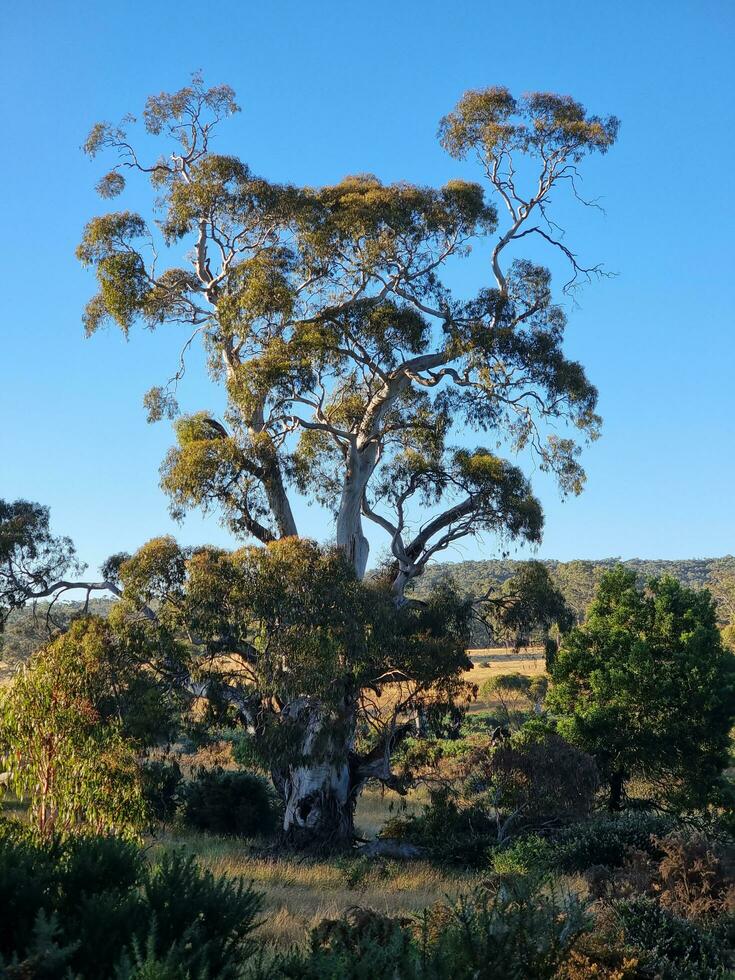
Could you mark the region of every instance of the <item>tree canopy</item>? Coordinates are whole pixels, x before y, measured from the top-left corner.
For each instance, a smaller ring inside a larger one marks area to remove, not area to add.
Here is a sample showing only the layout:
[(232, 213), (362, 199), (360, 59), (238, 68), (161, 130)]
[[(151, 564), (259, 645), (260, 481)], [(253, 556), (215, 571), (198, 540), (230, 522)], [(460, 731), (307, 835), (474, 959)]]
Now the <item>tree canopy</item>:
[[(550, 272), (530, 260), (508, 256), (523, 238), (534, 237), (566, 256), (572, 272), (567, 291), (601, 269), (582, 267), (550, 218), (551, 196), (566, 186), (575, 193), (583, 157), (608, 150), (617, 136), (617, 119), (590, 114), (571, 97), (536, 92), (516, 99), (503, 87), (467, 93), (440, 124), (440, 141), (452, 157), (475, 159), (494, 201), (481, 184), (455, 179), (438, 189), (404, 183), (386, 184), (370, 174), (347, 177), (336, 185), (316, 188), (276, 184), (258, 176), (238, 157), (212, 152), (212, 138), (221, 121), (239, 109), (229, 86), (206, 87), (197, 75), (189, 87), (147, 99), (143, 114), (144, 144), (160, 138), (164, 153), (148, 161), (130, 133), (135, 120), (94, 126), (85, 145), (88, 154), (113, 153), (116, 163), (97, 188), (105, 199), (122, 194), (129, 175), (148, 177), (157, 199), (149, 217), (125, 210), (105, 214), (87, 223), (77, 254), (95, 269), (99, 289), (84, 313), (88, 334), (113, 321), (127, 334), (137, 321), (153, 329), (166, 322), (188, 327), (173, 378), (145, 395), (150, 419), (175, 418), (176, 443), (162, 465), (162, 484), (177, 515), (192, 507), (215, 509), (234, 532), (265, 542), (298, 533), (289, 493), (295, 488), (326, 505), (335, 515), (335, 541), (363, 576), (369, 555), (362, 520), (370, 520), (387, 534), (398, 597), (432, 557), (463, 536), (492, 532), (505, 539), (540, 540), (541, 508), (520, 468), (498, 456), (499, 447), (528, 451), (558, 476), (563, 492), (579, 492), (584, 481), (576, 440), (557, 431), (567, 422), (584, 439), (598, 435), (597, 394), (580, 365), (562, 353), (565, 313), (552, 297)], [(181, 417), (174, 394), (184, 375), (188, 348), (199, 338), (204, 342), (213, 376), (227, 387), (227, 411), (221, 420), (204, 411)], [(491, 241), (490, 279), (470, 298), (455, 296), (447, 283), (446, 266), (485, 238)], [(184, 246), (190, 250), (184, 267), (164, 262)], [(484, 433), (485, 443), (467, 449), (466, 432)]]
[(701, 804), (712, 797), (728, 758), (730, 733), (735, 719), (735, 657), (722, 646), (714, 602), (708, 592), (688, 590), (670, 577), (651, 580), (645, 590), (637, 586), (635, 572), (620, 567), (604, 574), (585, 623), (565, 636), (551, 669), (553, 685), (546, 705), (560, 714), (559, 732), (593, 755), (610, 789), (611, 808), (619, 808), (627, 782), (637, 777), (654, 786), (659, 798)]

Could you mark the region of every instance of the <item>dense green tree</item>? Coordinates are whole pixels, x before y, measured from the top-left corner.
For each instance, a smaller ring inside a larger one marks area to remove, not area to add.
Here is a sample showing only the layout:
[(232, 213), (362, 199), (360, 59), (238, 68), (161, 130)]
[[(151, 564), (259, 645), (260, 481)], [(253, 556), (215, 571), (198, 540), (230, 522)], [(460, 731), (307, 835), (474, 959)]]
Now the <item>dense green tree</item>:
[(572, 630), (564, 639), (551, 670), (553, 685), (546, 704), (559, 714), (559, 732), (594, 756), (609, 788), (610, 809), (619, 809), (623, 803), (626, 785), (631, 778), (641, 778), (653, 787), (658, 797), (690, 805), (702, 805), (710, 798), (728, 761), (729, 738), (735, 717), (735, 657), (722, 647), (714, 603), (708, 592), (687, 589), (670, 577), (652, 580), (645, 590), (637, 585), (635, 572), (620, 567), (603, 575), (585, 624)]

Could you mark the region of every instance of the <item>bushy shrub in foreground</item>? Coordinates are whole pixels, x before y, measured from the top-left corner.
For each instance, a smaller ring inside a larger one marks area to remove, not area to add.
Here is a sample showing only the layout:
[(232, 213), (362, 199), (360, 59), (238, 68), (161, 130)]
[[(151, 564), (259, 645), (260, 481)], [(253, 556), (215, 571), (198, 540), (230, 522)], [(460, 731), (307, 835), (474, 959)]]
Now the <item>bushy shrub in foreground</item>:
[(493, 894), (483, 889), (453, 905), (439, 904), (414, 921), (398, 920), (369, 909), (352, 909), (340, 920), (326, 920), (312, 932), (309, 950), (293, 953), (270, 965), (268, 976), (294, 980), (440, 980), (508, 980), (512, 978), (552, 979), (587, 923), (584, 907), (572, 896), (552, 892), (545, 894), (524, 886), (518, 889), (500, 889)]
[(116, 838), (85, 836), (45, 840), (22, 828), (5, 823), (0, 831), (0, 977), (39, 980), (70, 976), (84, 980), (109, 980), (113, 977), (161, 978), (234, 978), (240, 976), (242, 966), (255, 950), (250, 936), (262, 903), (259, 895), (244, 884), (214, 877), (181, 853), (166, 854), (150, 866), (136, 846)]
[(278, 804), (272, 789), (264, 778), (247, 772), (202, 769), (183, 789), (182, 819), (186, 825), (198, 830), (220, 835), (241, 837), (266, 836), (276, 832), (279, 817)]

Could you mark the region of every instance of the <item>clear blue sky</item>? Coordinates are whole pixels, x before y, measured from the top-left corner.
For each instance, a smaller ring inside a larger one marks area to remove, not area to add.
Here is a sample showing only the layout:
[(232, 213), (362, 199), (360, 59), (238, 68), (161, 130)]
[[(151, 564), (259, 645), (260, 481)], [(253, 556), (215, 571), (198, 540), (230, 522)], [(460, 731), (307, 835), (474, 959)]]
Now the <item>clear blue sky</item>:
[[(94, 285), (73, 254), (84, 221), (104, 208), (92, 190), (105, 165), (86, 161), (79, 149), (91, 122), (140, 110), (146, 94), (179, 87), (200, 67), (208, 82), (232, 84), (245, 111), (223, 129), (218, 148), (239, 154), (266, 177), (314, 184), (369, 170), (384, 178), (440, 183), (461, 170), (435, 143), (437, 121), (466, 89), (501, 83), (516, 91), (544, 89), (573, 94), (595, 112), (617, 114), (623, 122), (618, 147), (588, 168), (584, 191), (602, 198), (607, 214), (568, 212), (568, 236), (585, 258), (604, 261), (619, 276), (589, 286), (570, 315), (568, 351), (583, 362), (601, 394), (604, 437), (587, 452), (588, 487), (582, 497), (562, 503), (549, 480), (534, 479), (548, 517), (541, 557), (684, 557), (735, 553), (735, 340), (732, 308), (735, 6), (730, 0), (588, 2), (385, 0), (362, 2), (247, 0), (228, 5), (175, 0), (115, 3), (38, 0), (5, 7), (0, 28), (2, 263), (5, 288), (0, 315), (0, 497), (36, 499), (50, 505), (55, 529), (71, 535), (92, 568), (111, 552), (132, 549), (153, 535), (172, 530), (186, 543), (227, 540), (214, 520), (189, 519), (182, 529), (171, 524), (156, 472), (171, 437), (167, 425), (147, 426), (141, 404), (144, 391), (169, 377), (177, 341), (172, 328), (153, 335), (138, 330), (127, 344), (117, 330), (84, 341), (79, 314)], [(192, 371), (182, 400), (186, 409), (218, 406), (202, 372)], [(322, 513), (304, 510), (304, 531), (328, 537)], [(491, 556), (491, 541), (454, 552), (450, 558)]]

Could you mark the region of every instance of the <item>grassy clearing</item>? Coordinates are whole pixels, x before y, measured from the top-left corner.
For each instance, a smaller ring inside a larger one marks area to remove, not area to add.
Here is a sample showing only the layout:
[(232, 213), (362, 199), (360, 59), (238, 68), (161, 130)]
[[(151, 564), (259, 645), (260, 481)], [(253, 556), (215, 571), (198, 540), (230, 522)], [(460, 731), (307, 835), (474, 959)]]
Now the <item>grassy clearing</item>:
[(395, 915), (417, 913), (444, 897), (453, 897), (477, 884), (481, 876), (467, 872), (443, 871), (426, 862), (389, 862), (348, 857), (326, 861), (288, 856), (270, 857), (256, 854), (246, 842), (206, 836), (188, 835), (160, 838), (154, 848), (183, 847), (214, 873), (243, 878), (265, 895), (265, 908), (259, 932), (260, 936), (282, 948), (303, 941), (309, 930), (325, 918), (336, 918), (352, 906), (367, 906)]
[[(472, 670), (465, 672), (464, 679), (476, 685), (480, 690), (486, 681), (500, 674), (517, 673), (533, 676), (545, 673), (545, 659), (543, 647), (531, 647), (519, 652), (509, 651), (505, 648), (473, 649), (467, 651), (474, 665)], [(470, 713), (475, 714), (498, 710), (498, 701), (487, 701), (479, 698), (469, 708)]]

